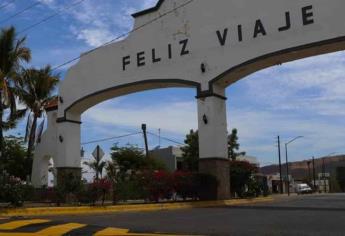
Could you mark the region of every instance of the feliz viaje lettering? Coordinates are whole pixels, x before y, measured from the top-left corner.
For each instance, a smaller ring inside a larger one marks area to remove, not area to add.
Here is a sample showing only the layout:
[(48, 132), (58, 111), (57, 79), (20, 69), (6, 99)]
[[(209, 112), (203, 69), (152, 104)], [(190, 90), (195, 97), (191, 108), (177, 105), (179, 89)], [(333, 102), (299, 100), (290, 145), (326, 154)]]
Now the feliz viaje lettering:
[[(143, 67), (150, 63), (155, 64), (167, 59), (170, 60), (175, 56), (182, 57), (190, 54), (189, 43), (189, 39), (180, 40), (176, 45), (168, 44), (166, 48), (165, 52), (159, 51), (155, 48), (153, 48), (149, 51), (140, 51), (133, 55), (127, 55), (122, 58), (122, 66), (123, 72), (127, 70), (129, 66), (133, 65), (138, 68)], [(311, 5), (301, 8), (301, 12), (302, 20), (301, 25), (306, 26), (314, 23), (314, 18), (313, 7), (314, 6)], [(267, 36), (268, 32), (264, 23), (260, 18), (254, 22), (253, 27), (253, 32), (251, 37), (255, 39), (255, 38)], [(224, 29), (216, 31), (216, 38), (220, 46), (225, 46), (229, 42), (230, 28), (224, 28)], [(289, 31), (292, 27), (292, 22), (291, 15), (290, 11), (286, 11), (283, 17), (284, 24), (276, 30), (279, 32)], [(243, 25), (239, 24), (234, 31), (236, 36), (235, 37), (237, 42), (243, 42), (245, 39), (243, 32), (244, 28), (245, 29)]]

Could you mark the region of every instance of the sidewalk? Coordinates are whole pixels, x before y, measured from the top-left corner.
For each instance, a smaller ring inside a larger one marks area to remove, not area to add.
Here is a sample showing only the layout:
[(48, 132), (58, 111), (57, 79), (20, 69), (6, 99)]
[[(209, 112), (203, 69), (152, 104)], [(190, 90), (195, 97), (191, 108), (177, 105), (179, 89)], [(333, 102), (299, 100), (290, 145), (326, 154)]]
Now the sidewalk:
[(150, 211), (174, 210), (178, 209), (201, 208), (206, 207), (229, 206), (243, 205), (274, 201), (274, 198), (270, 197), (265, 198), (245, 199), (239, 199), (216, 201), (185, 202), (177, 203), (168, 203), (146, 204), (125, 205), (105, 206), (93, 206), (71, 207), (46, 207), (28, 208), (6, 209), (0, 209), (0, 217), (27, 216), (40, 216), (63, 215), (82, 215), (114, 213), (137, 212)]

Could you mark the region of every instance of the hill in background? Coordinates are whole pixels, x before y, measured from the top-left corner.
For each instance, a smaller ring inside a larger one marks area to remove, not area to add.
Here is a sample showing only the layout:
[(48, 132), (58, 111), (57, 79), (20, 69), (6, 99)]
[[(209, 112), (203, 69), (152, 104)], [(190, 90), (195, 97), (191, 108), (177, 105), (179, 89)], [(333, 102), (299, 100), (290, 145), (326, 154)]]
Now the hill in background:
[[(291, 175), (292, 175), (294, 179), (304, 179), (308, 178), (308, 161), (312, 161), (311, 158), (310, 160), (306, 160), (297, 162), (290, 162), (289, 165), (289, 171)], [(336, 172), (336, 168), (340, 166), (345, 167), (345, 155), (338, 155), (340, 156), (325, 157), (325, 172), (327, 173), (331, 173), (332, 176), (334, 176)], [(266, 166), (259, 168), (261, 169), (261, 173), (267, 175), (273, 175), (279, 173), (279, 165), (268, 165), (270, 166)], [(315, 168), (316, 178), (318, 175), (318, 173), (322, 173), (322, 170), (323, 158), (318, 158), (320, 159), (315, 159)], [(286, 175), (286, 164), (282, 164), (282, 176)], [(313, 166), (311, 162), (310, 167), (311, 176), (312, 176), (313, 170)]]

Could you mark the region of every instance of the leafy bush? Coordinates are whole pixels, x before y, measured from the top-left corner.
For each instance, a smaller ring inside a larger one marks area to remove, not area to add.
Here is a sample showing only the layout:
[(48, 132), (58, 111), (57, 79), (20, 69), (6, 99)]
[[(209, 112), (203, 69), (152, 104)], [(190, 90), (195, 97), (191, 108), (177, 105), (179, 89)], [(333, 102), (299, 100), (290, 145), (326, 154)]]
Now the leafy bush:
[(34, 189), (31, 185), (24, 183), (18, 178), (11, 176), (3, 175), (0, 180), (0, 201), (9, 203), (13, 206), (18, 207), (23, 205), (24, 201), (32, 200), (32, 199), (34, 195)]
[(193, 175), (193, 191), (200, 200), (215, 200), (217, 199), (217, 195), (218, 181), (216, 177), (212, 175), (208, 174), (197, 173)]
[[(253, 183), (251, 183), (253, 176), (258, 170), (256, 166), (245, 161), (231, 161), (230, 164), (230, 170), (231, 190), (232, 192), (237, 194), (238, 197), (245, 197), (245, 195), (252, 194), (251, 192), (255, 191), (255, 187), (254, 186), (250, 186), (248, 185), (253, 185)], [(250, 189), (247, 187), (254, 187), (254, 189)], [(246, 194), (247, 190), (251, 191)]]
[(73, 174), (69, 173), (68, 176), (69, 181), (63, 181), (63, 184), (58, 184), (56, 188), (55, 189), (56, 198), (56, 202), (58, 206), (62, 203), (70, 203), (77, 202), (79, 193), (82, 191), (86, 181), (82, 181), (78, 176), (74, 176)]
[(111, 183), (109, 179), (104, 178), (102, 179), (96, 180), (96, 179), (92, 182), (94, 183), (86, 184), (85, 184), (81, 187), (76, 195), (77, 198), (80, 203), (89, 204), (95, 205), (98, 200), (101, 199), (102, 201), (102, 205), (104, 205), (105, 198), (108, 193), (110, 192), (112, 184)]
[(4, 143), (4, 148), (2, 151), (2, 156), (0, 159), (0, 170), (1, 172), (5, 171), (8, 175), (17, 177), (24, 181), (26, 180), (27, 176), (31, 176), (32, 160), (31, 156), (29, 159), (26, 155), (27, 153), (23, 139), (18, 137), (11, 136), (5, 138)]
[(116, 201), (122, 200), (123, 201), (132, 200), (147, 199), (148, 197), (148, 193), (145, 188), (146, 187), (142, 184), (144, 183), (141, 175), (126, 180), (120, 181), (116, 184), (114, 193), (116, 194)]

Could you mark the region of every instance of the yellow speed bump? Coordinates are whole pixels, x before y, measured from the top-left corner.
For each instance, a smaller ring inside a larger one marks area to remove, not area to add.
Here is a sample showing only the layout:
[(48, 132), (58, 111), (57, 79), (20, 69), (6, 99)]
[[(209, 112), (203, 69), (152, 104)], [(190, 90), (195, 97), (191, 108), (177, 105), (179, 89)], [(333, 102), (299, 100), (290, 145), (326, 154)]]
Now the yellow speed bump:
[(86, 226), (85, 224), (71, 223), (66, 223), (68, 224), (63, 224), (49, 227), (43, 230), (37, 232), (35, 235), (56, 235), (62, 235), (67, 233), (73, 230), (81, 228)]
[(97, 232), (97, 233), (93, 235), (96, 236), (103, 236), (120, 235), (128, 235), (129, 230), (128, 229), (112, 228), (107, 228)]
[(31, 220), (22, 220), (7, 222), (9, 223), (0, 224), (0, 230), (13, 230), (22, 227), (34, 224), (37, 224), (50, 222), (50, 220), (42, 219), (33, 219)]

